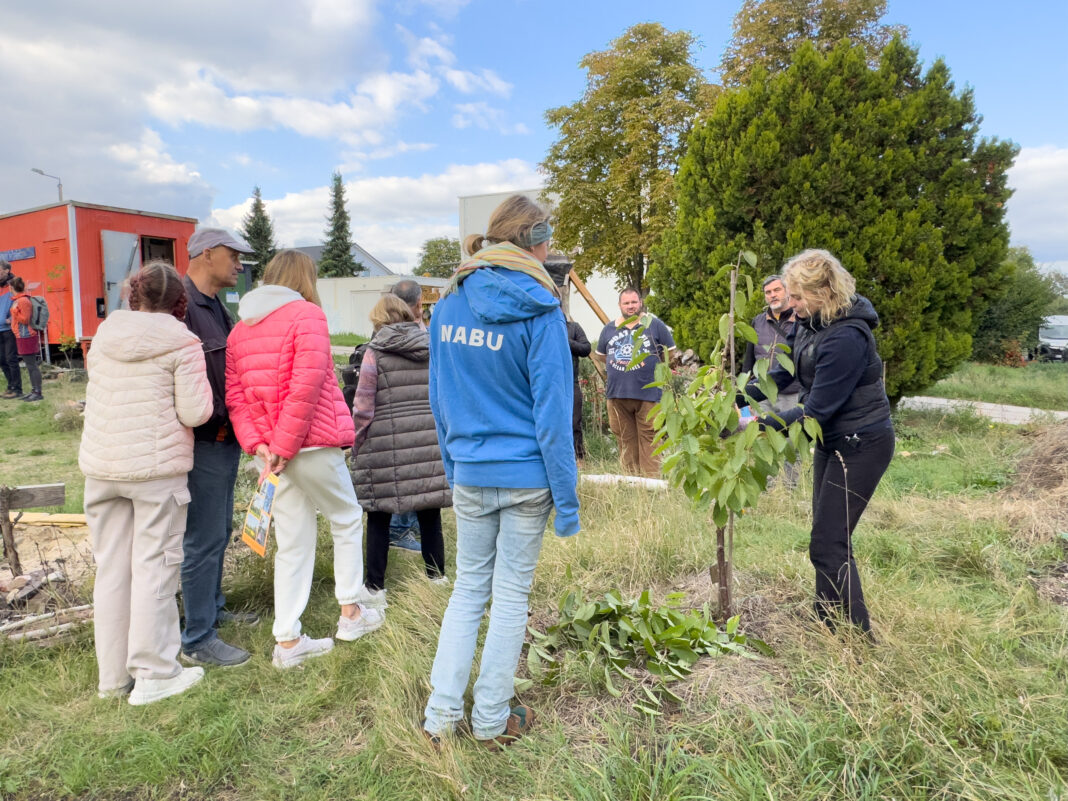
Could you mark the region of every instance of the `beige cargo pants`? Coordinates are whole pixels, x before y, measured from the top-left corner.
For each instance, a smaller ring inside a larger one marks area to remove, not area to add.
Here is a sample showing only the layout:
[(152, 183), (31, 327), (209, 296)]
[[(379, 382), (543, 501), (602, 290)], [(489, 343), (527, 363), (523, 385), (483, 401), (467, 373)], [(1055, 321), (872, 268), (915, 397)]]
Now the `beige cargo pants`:
[(133, 678), (167, 679), (183, 670), (177, 659), (181, 641), (176, 597), (189, 498), (186, 474), (145, 481), (112, 481), (86, 477), (84, 504), (97, 568), (94, 595), (95, 644), (99, 671), (99, 691), (104, 692), (126, 687)]

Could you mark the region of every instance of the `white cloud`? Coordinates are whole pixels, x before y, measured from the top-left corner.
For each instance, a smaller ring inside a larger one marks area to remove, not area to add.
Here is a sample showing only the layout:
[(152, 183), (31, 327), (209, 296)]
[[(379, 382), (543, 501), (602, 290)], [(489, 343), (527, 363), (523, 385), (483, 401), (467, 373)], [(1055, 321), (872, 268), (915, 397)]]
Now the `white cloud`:
[(110, 146), (109, 151), (116, 161), (134, 168), (142, 179), (151, 184), (193, 184), (202, 182), (201, 174), (186, 164), (177, 163), (164, 149), (163, 143), (158, 133), (151, 129), (145, 128), (138, 144), (123, 143)]
[(1009, 183), (1015, 191), (1007, 206), (1007, 214), (1011, 229), (1013, 244), (1029, 246), (1037, 262), (1068, 262), (1068, 147), (1047, 146), (1023, 148), (1009, 174)]
[(505, 98), (509, 97), (513, 86), (499, 77), (496, 73), (488, 69), (481, 70), (478, 74), (469, 71), (453, 69), (446, 69), (444, 74), (448, 83), (460, 91), (466, 94), (483, 91)]
[(464, 129), (472, 126), (485, 130), (494, 130), (504, 135), (529, 133), (529, 129), (522, 123), (508, 124), (504, 112), (484, 102), (457, 104), (451, 121), (453, 126), (460, 129)]
[[(415, 265), (423, 241), (434, 236), (458, 236), (458, 198), (463, 195), (497, 192), (540, 185), (543, 179), (533, 164), (520, 159), (511, 159), (499, 162), (450, 166), (440, 173), (411, 177), (389, 176), (360, 178), (346, 182), (346, 196), (355, 240), (390, 267), (404, 271)], [(326, 185), (265, 201), (273, 218), (278, 241), (286, 246), (320, 244), (325, 232), (330, 193)], [(213, 212), (212, 222), (231, 229), (239, 225), (248, 208), (247, 202)]]

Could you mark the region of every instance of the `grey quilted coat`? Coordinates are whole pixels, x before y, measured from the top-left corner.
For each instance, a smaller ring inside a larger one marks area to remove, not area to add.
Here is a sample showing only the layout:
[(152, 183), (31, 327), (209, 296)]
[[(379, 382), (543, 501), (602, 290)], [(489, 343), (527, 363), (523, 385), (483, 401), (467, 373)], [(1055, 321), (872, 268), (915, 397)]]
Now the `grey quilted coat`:
[(430, 407), (428, 390), (429, 334), (415, 322), (383, 326), (373, 337), (368, 348), (374, 358), (363, 362), (354, 408), (358, 410), (376, 377), (373, 406), (373, 416), (364, 438), (358, 437), (352, 461), (352, 477), (359, 502), (365, 510), (397, 514), (413, 510), (450, 507), (452, 499), (441, 458), (434, 419)]

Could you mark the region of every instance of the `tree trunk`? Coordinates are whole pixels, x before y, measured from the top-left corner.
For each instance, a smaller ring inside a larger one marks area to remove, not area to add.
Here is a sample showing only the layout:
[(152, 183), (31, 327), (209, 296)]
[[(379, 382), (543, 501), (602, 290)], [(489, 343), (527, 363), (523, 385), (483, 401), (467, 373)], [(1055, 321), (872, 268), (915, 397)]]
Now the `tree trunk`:
[(716, 537), (717, 541), (717, 562), (718, 608), (719, 614), (724, 621), (730, 617), (731, 609), (730, 572), (726, 552), (726, 531), (725, 527), (717, 527)]

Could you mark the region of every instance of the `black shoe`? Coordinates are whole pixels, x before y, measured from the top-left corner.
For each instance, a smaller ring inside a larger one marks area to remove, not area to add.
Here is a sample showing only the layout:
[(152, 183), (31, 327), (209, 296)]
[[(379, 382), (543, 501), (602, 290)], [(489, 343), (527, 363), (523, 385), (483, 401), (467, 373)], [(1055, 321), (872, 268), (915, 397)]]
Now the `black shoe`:
[(250, 626), (256, 626), (260, 621), (260, 617), (257, 613), (250, 611), (232, 611), (224, 608), (217, 613), (217, 624), (229, 623), (233, 623)]
[(183, 661), (191, 664), (218, 667), (227, 667), (240, 665), (246, 663), (250, 658), (250, 652), (228, 644), (217, 637), (213, 637), (190, 650), (183, 650), (181, 655)]
[(42, 394), (37, 392), (32, 392), (20, 398), (22, 401), (29, 402), (39, 402), (43, 400)]

